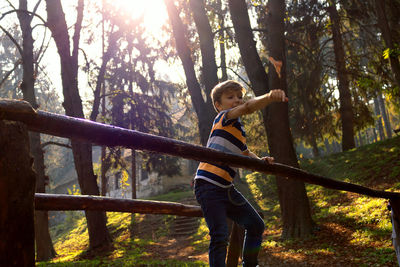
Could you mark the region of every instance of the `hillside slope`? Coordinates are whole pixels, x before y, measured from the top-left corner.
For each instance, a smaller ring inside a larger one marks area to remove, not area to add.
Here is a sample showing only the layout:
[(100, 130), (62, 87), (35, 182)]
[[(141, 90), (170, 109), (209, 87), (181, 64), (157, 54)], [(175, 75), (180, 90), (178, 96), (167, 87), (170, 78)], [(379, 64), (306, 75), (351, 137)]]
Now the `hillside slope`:
[[(303, 240), (280, 240), (281, 222), (279, 218), (279, 206), (273, 177), (254, 173), (243, 178), (239, 184), (264, 213), (267, 226), (260, 258), (260, 266), (397, 266), (396, 260), (391, 241), (391, 225), (386, 200), (366, 197), (351, 193), (326, 189), (318, 186), (307, 185), (307, 190), (316, 227), (313, 236)], [(58, 256), (54, 261), (38, 264), (43, 266), (207, 266), (207, 248), (209, 239), (204, 221), (202, 219), (197, 233), (188, 237), (175, 237), (170, 234), (171, 223), (174, 216), (148, 215), (135, 215), (131, 226), (132, 215), (125, 213), (108, 213), (108, 226), (113, 236), (113, 247), (92, 253), (86, 253), (88, 239), (85, 221), (80, 212), (68, 212), (66, 223), (52, 229), (53, 239)], [(350, 151), (321, 158), (303, 160), (300, 165), (308, 171), (336, 179), (359, 184), (383, 190), (400, 191), (400, 136), (389, 140), (361, 147)], [(167, 195), (158, 196), (157, 200), (178, 201), (192, 196), (193, 192), (173, 192)]]
[[(311, 206), (313, 218), (316, 223), (314, 235), (308, 239), (284, 241), (280, 240), (279, 207), (273, 187), (272, 178), (266, 178), (268, 182), (264, 182), (254, 174), (247, 177), (259, 186), (263, 184), (264, 188), (252, 190), (260, 196), (259, 201), (263, 203), (272, 219), (268, 221), (268, 226), (262, 256), (264, 265), (269, 266), (397, 266), (397, 263), (391, 241), (391, 229), (390, 214), (387, 208), (387, 201), (383, 199), (371, 198), (356, 194), (340, 191), (326, 189), (319, 186), (307, 185), (307, 190)], [(322, 175), (330, 178), (358, 184), (381, 190), (400, 191), (400, 136), (394, 138), (348, 151), (314, 159), (304, 159), (301, 163), (301, 167), (309, 172)]]

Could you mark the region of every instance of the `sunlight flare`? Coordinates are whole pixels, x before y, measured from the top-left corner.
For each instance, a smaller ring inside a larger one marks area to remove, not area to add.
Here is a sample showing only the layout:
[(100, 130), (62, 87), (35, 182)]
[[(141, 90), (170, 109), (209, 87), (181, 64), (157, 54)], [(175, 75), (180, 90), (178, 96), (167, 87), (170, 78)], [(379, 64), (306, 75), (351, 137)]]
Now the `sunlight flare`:
[(142, 16), (143, 18), (144, 25), (147, 30), (153, 34), (156, 34), (161, 31), (162, 26), (167, 23), (168, 18), (165, 6), (163, 0), (148, 0), (144, 1), (138, 0), (108, 0), (106, 4), (115, 8), (121, 12), (121, 17), (134, 20), (139, 20)]

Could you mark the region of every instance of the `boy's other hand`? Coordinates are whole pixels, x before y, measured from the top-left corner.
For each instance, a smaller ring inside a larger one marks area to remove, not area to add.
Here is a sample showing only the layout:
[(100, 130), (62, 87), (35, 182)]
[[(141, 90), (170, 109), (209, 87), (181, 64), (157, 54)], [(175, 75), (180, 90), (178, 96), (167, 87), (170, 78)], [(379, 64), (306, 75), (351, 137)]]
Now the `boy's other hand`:
[(274, 158), (273, 157), (269, 157), (268, 156), (260, 158), (265, 161), (269, 164), (273, 164), (274, 162)]
[(269, 92), (269, 97), (272, 102), (288, 102), (288, 98), (283, 90), (279, 89), (274, 89)]

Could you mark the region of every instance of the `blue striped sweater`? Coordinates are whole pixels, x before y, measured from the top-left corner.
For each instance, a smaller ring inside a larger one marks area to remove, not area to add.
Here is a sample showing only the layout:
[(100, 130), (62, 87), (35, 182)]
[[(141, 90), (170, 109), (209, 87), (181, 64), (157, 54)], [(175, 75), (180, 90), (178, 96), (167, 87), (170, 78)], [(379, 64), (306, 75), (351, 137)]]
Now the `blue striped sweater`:
[[(212, 129), (206, 146), (220, 151), (238, 154), (241, 154), (247, 150), (246, 139), (245, 132), (239, 118), (235, 119), (227, 120), (226, 115), (229, 110), (224, 110), (217, 115), (214, 121)], [(195, 179), (202, 179), (221, 187), (226, 188), (232, 186), (232, 182), (235, 175), (236, 175), (237, 169), (229, 166), (225, 166), (201, 162), (198, 167)]]

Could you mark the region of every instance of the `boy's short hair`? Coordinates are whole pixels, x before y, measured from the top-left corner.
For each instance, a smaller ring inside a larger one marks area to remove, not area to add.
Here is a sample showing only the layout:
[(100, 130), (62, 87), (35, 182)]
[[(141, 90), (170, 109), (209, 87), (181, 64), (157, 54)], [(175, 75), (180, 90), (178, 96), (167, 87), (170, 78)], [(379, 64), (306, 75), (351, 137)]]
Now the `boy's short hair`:
[(231, 80), (228, 80), (223, 82), (219, 83), (212, 89), (211, 94), (212, 101), (214, 108), (217, 112), (219, 112), (215, 104), (217, 102), (221, 103), (221, 97), (224, 92), (233, 91), (241, 91), (243, 95), (246, 91), (241, 84), (235, 81)]

